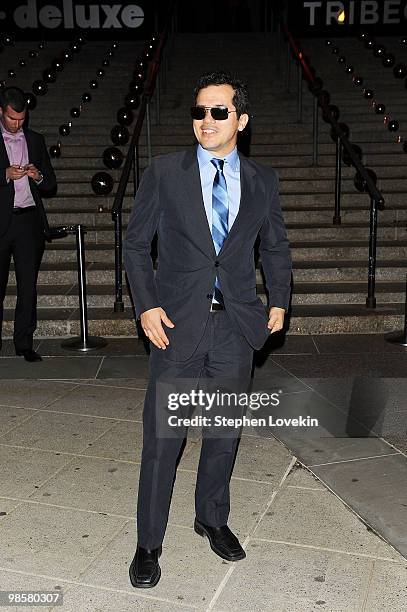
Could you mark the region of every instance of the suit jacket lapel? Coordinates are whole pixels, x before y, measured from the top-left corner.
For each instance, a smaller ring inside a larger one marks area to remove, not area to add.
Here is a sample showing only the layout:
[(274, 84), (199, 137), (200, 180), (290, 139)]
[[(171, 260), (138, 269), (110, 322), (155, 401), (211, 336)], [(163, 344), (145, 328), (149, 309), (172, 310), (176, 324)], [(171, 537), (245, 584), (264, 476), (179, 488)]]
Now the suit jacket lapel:
[(28, 154), (29, 162), (30, 163), (32, 163), (31, 160), (32, 155), (33, 151), (33, 145), (32, 141), (31, 134), (28, 130), (24, 129), (24, 133), (26, 141)]
[(6, 161), (7, 159), (7, 167), (11, 166), (10, 165), (10, 162), (7, 151), (4, 141), (2, 133), (0, 129), (0, 154), (2, 157), (3, 155)]
[[(50, 231), (49, 225), (44, 205), (34, 181), (30, 177), (29, 184), (31, 192), (39, 213), (41, 217), (44, 229), (45, 235), (49, 235)], [(33, 140), (31, 131), (24, 128), (24, 132), (26, 140), (27, 145), (28, 157), (29, 163), (36, 163), (35, 149), (35, 145)]]
[[(201, 241), (203, 250), (212, 257), (216, 256), (212, 235), (206, 216), (202, 193), (198, 162), (196, 152), (196, 146), (193, 149), (186, 152), (182, 165), (183, 175), (182, 179), (185, 188), (188, 194), (188, 206), (192, 209), (194, 221), (196, 222), (197, 234), (196, 238)], [(230, 231), (221, 248), (219, 255), (225, 251), (247, 221), (248, 217), (253, 213), (253, 206), (255, 202), (256, 178), (256, 171), (248, 162), (245, 157), (239, 155), (240, 163), (241, 199), (238, 213), (234, 223)]]
[(240, 229), (244, 227), (248, 218), (253, 212), (254, 197), (256, 186), (256, 172), (252, 166), (247, 161), (244, 157), (239, 154), (240, 162), (240, 172), (241, 196), (239, 210), (234, 223), (230, 231), (221, 248), (220, 254), (226, 250), (231, 242), (233, 242), (235, 235), (239, 234)]
[(188, 194), (188, 205), (192, 210), (192, 216), (196, 225), (197, 232), (196, 239), (201, 241), (203, 250), (212, 257), (216, 254), (211, 233), (205, 211), (198, 162), (196, 152), (196, 146), (193, 149), (186, 152), (182, 165), (183, 175), (182, 179), (185, 188)]

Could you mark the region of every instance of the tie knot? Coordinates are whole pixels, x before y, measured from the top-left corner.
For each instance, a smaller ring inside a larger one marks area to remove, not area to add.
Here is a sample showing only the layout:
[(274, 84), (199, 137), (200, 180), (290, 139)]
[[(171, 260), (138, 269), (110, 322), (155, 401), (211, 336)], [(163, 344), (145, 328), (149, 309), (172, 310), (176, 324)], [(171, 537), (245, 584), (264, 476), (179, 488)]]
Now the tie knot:
[(213, 158), (212, 157), (211, 162), (219, 172), (220, 169), (221, 173), (223, 171), (224, 161), (225, 160), (217, 158)]

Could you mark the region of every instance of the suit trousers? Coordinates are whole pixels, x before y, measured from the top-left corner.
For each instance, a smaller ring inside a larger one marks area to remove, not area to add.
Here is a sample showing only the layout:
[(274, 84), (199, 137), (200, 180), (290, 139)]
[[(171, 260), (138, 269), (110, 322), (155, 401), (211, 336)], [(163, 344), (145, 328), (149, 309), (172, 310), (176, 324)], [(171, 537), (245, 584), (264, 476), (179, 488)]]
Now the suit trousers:
[[(233, 328), (226, 311), (210, 312), (203, 336), (193, 355), (187, 361), (177, 362), (166, 357), (166, 351), (151, 345), (150, 366), (150, 377), (143, 411), (143, 445), (139, 483), (137, 510), (138, 544), (144, 548), (153, 549), (161, 545), (166, 529), (177, 465), (187, 433), (187, 427), (181, 428), (176, 435), (166, 437), (160, 434), (163, 411), (157, 391), (161, 381), (180, 379), (199, 389), (209, 380), (217, 387), (222, 387), (222, 380), (232, 381), (235, 393), (247, 392), (250, 382), (253, 350), (244, 337)], [(227, 523), (230, 509), (230, 495), (229, 484), (239, 441), (240, 429), (232, 427), (215, 436), (203, 426), (201, 450), (195, 489), (195, 510), (197, 519), (210, 526), (219, 527)], [(243, 409), (236, 405), (234, 414), (241, 416)]]
[(10, 224), (6, 232), (0, 239), (0, 333), (3, 319), (3, 305), (8, 281), (11, 259), (13, 257), (17, 288), (17, 298), (14, 321), (14, 343), (16, 351), (31, 349), (33, 344), (33, 335), (37, 325), (37, 315), (36, 311), (37, 301), (36, 283), (44, 249), (44, 236), (42, 224), (38, 212), (34, 209), (21, 214), (13, 214)]

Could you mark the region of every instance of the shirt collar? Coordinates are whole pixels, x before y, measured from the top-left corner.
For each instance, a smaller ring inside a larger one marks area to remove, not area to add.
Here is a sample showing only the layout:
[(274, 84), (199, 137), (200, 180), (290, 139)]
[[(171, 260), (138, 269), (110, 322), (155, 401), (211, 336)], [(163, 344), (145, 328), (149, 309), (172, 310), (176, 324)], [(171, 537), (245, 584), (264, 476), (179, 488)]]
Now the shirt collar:
[[(232, 171), (238, 172), (240, 169), (240, 161), (239, 156), (237, 151), (237, 147), (234, 148), (228, 155), (223, 158), (230, 167)], [(214, 157), (211, 151), (206, 150), (198, 143), (197, 152), (197, 156), (199, 165), (203, 166), (210, 163), (210, 160)]]
[(0, 121), (0, 127), (2, 135), (6, 137), (7, 139), (11, 139), (15, 138), (16, 139), (21, 139), (24, 135), (24, 133), (23, 128), (20, 128), (15, 134), (7, 131), (1, 120)]

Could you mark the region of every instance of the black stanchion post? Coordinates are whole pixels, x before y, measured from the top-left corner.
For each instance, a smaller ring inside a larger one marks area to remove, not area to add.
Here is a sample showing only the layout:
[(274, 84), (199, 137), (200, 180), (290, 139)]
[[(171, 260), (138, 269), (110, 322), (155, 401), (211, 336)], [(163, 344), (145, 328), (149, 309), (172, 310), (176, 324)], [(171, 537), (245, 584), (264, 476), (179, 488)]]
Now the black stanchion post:
[(67, 349), (85, 352), (106, 346), (107, 344), (106, 339), (99, 337), (88, 337), (88, 331), (87, 308), (86, 279), (85, 260), (84, 237), (85, 229), (83, 225), (79, 224), (76, 228), (77, 261), (78, 265), (78, 285), (80, 313), (80, 321), (81, 333), (80, 337), (76, 337), (66, 340), (61, 343), (61, 347)]
[(342, 144), (341, 140), (338, 135), (336, 138), (336, 162), (335, 185), (335, 211), (333, 219), (333, 225), (341, 225), (341, 181), (342, 159)]
[(318, 100), (316, 96), (314, 96), (313, 117), (313, 159), (312, 166), (318, 166), (318, 127), (319, 129), (318, 122)]
[(376, 265), (376, 255), (377, 233), (377, 203), (375, 199), (371, 197), (370, 218), (369, 252), (368, 269), (368, 295), (366, 299), (366, 306), (369, 308), (376, 308), (375, 287)]
[(405, 300), (404, 321), (404, 330), (392, 332), (385, 335), (385, 341), (402, 346), (407, 347), (407, 274), (406, 276)]

